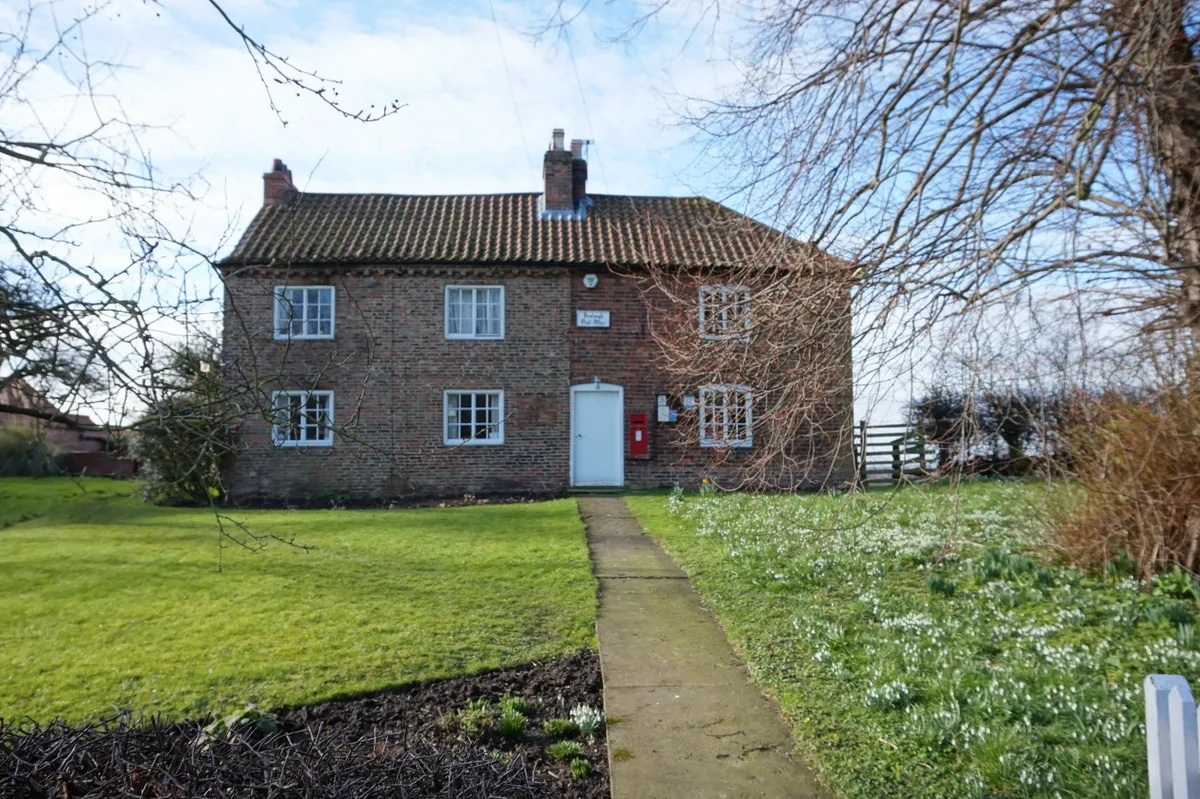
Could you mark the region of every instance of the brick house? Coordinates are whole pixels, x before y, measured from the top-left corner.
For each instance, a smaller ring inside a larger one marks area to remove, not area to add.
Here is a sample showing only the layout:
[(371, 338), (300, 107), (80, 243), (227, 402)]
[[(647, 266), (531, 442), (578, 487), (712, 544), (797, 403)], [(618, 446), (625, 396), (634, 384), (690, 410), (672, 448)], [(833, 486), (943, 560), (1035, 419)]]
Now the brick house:
[[(93, 476), (132, 477), (136, 470), (135, 461), (122, 456), (124, 448), (110, 436), (99, 430), (99, 426), (88, 416), (64, 413), (44, 395), (21, 377), (0, 384), (0, 408), (11, 408), (11, 411), (0, 410), (0, 428), (11, 425), (19, 425), (38, 428), (60, 457), (60, 467), (67, 473)], [(26, 409), (32, 413), (23, 413), (15, 409)]]
[[(651, 263), (677, 268), (714, 267), (744, 259), (762, 237), (782, 235), (707, 199), (588, 195), (582, 141), (564, 148), (560, 129), (544, 157), (544, 191), (518, 194), (439, 196), (301, 193), (293, 187), (290, 172), (279, 159), (264, 177), (264, 204), (220, 269), (226, 286), (222, 374), (242, 398), (241, 450), (225, 479), (234, 500), (300, 501), (332, 496), (391, 497), (559, 493), (571, 487), (696, 485), (705, 475), (736, 475), (738, 460), (753, 449), (753, 393), (741, 386), (674, 387), (656, 369), (646, 304), (636, 275)], [(809, 488), (844, 481), (853, 473), (849, 458), (831, 456), (823, 472), (809, 480)], [(720, 286), (705, 286), (696, 301), (699, 314), (714, 296), (725, 301), (721, 313), (753, 298)], [(703, 412), (696, 436), (680, 436), (671, 418)], [(831, 430), (849, 429), (849, 393), (829, 420)], [(831, 354), (850, 381), (849, 341)], [(733, 323), (710, 312), (710, 325)]]

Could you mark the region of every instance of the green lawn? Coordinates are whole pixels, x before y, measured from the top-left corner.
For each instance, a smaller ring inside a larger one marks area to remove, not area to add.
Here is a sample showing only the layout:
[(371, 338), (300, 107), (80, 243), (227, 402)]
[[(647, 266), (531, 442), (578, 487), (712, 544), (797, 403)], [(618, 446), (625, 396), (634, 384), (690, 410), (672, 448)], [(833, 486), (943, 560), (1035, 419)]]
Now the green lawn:
[(1180, 673), (1200, 687), (1200, 646), (1195, 639), (1195, 587), (1187, 578), (1138, 588), (1129, 577), (1082, 574), (1054, 563), (1048, 553), (1040, 508), (1050, 489), (1035, 484), (975, 483), (957, 489), (929, 488), (839, 497), (637, 496), (627, 500), (648, 530), (681, 562), (760, 682), (779, 701), (801, 751), (840, 795), (848, 797), (1088, 797), (1147, 796), (1141, 681), (1147, 673)]
[(69, 480), (0, 478), (0, 717), (87, 720), (125, 708), (179, 719), (256, 702), (264, 707), (289, 706), (416, 681), (523, 663), (593, 646), (596, 587), (590, 568), (583, 527), (572, 501), (438, 509), (380, 510), (250, 511), (231, 513), (256, 533), (271, 532), (316, 548), (305, 553), (274, 541), (259, 553), (225, 546), (219, 574), (216, 529), (212, 511), (152, 507), (133, 498), (134, 484), (90, 479), (80, 488)]

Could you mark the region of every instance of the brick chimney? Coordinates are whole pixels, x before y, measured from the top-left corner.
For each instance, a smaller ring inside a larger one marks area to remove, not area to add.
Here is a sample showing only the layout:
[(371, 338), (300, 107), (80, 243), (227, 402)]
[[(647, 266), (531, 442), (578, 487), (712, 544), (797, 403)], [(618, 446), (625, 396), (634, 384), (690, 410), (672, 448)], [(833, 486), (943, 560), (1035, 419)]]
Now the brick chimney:
[(263, 178), (264, 184), (264, 206), (284, 205), (288, 203), (291, 198), (297, 191), (292, 181), (292, 173), (281, 159), (274, 159), (272, 171), (264, 174)]
[(544, 206), (545, 210), (569, 211), (574, 210), (572, 153), (564, 149), (564, 130), (554, 128), (550, 148), (545, 152), (543, 173), (544, 181)]
[(587, 163), (583, 156), (584, 140), (576, 139), (571, 141), (572, 167), (572, 194), (573, 204), (577, 206), (586, 197)]

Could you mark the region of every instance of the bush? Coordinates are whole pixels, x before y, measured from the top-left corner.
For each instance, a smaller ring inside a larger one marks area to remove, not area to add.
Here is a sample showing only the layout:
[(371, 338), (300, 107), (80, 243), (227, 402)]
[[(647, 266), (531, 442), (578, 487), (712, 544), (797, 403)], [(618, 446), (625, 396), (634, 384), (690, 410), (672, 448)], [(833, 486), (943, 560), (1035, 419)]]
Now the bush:
[(458, 719), (468, 739), (473, 740), (478, 740), (494, 726), (494, 714), (490, 704), (487, 700), (476, 700), (469, 703), (468, 708), (458, 713)]
[(513, 739), (521, 737), (525, 730), (527, 723), (527, 719), (525, 715), (511, 707), (503, 708), (499, 716), (498, 727), (500, 734), (506, 738)]
[(1057, 472), (1069, 466), (1069, 454), (1062, 434), (1079, 402), (1077, 393), (1067, 391), (1043, 392), (1017, 389), (968, 391), (935, 385), (925, 397), (910, 403), (909, 423), (924, 430), (929, 442), (936, 447), (938, 468), (942, 472), (954, 470), (968, 473), (1022, 476), (1051, 469)]
[(501, 711), (512, 710), (527, 716), (534, 712), (534, 706), (527, 700), (523, 698), (506, 695), (501, 701), (500, 705)]
[(543, 724), (543, 731), (547, 736), (554, 737), (567, 737), (578, 734), (579, 730), (575, 723), (568, 719), (562, 718), (547, 719)]
[(926, 582), (931, 591), (948, 598), (953, 596), (956, 592), (957, 586), (956, 582), (941, 575), (934, 574), (929, 576)]
[(204, 727), (197, 739), (204, 746), (209, 746), (215, 741), (235, 742), (240, 741), (258, 741), (279, 732), (281, 728), (277, 716), (260, 710), (252, 704), (242, 710), (219, 718)]
[(174, 352), (163, 369), (170, 382), (164, 387), (165, 397), (138, 423), (131, 441), (132, 454), (142, 461), (141, 477), (143, 495), (147, 502), (165, 505), (203, 505), (219, 498), (223, 492), (222, 474), (236, 452), (232, 432), (222, 409), (222, 388), (219, 371), (212, 366), (220, 361), (219, 343), (214, 339), (202, 338), (197, 344)]
[(61, 473), (61, 454), (53, 443), (46, 438), (45, 429), (37, 424), (18, 422), (11, 422), (0, 426), (0, 476), (19, 476), (34, 477), (53, 476)]
[(1082, 566), (1104, 568), (1106, 564), (1131, 559), (1136, 577), (1144, 579), (1177, 566), (1191, 574), (1200, 570), (1200, 437), (1200, 376), (1141, 400), (1111, 394), (1090, 402), (1078, 423), (1067, 430), (1066, 436), (1079, 491), (1056, 509), (1055, 518), (1059, 544), (1071, 560)]
[(558, 761), (568, 761), (578, 757), (582, 750), (581, 745), (575, 741), (564, 741), (556, 742), (547, 748), (548, 754), (554, 759)]
[(200, 406), (196, 399), (188, 396), (180, 396), (162, 403), (157, 413), (143, 419), (132, 439), (132, 453), (143, 463), (140, 473), (143, 496), (149, 503), (165, 505), (191, 505), (206, 504), (222, 494), (221, 474), (235, 452), (230, 430), (220, 416)]

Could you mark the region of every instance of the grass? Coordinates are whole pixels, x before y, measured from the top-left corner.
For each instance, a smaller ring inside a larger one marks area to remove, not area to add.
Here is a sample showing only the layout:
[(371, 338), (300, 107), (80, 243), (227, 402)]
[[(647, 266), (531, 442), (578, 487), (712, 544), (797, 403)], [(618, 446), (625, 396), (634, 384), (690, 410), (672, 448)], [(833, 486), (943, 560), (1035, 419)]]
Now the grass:
[(411, 682), (518, 664), (593, 646), (596, 594), (582, 526), (572, 501), (436, 509), (386, 510), (249, 511), (232, 513), (257, 533), (272, 532), (316, 548), (306, 553), (274, 541), (257, 554), (226, 545), (218, 574), (216, 526), (210, 510), (149, 507), (133, 498), (133, 483), (8, 478), (0, 482), (0, 717), (84, 721), (125, 708), (179, 719), (239, 708), (252, 701), (265, 708), (294, 706)]
[(1047, 497), (1045, 486), (997, 482), (842, 497), (638, 496), (627, 500), (644, 525), (683, 566), (742, 654), (757, 681), (778, 700), (802, 752), (837, 793), (846, 797), (1143, 797), (1147, 794), (1141, 682), (1147, 673), (1177, 673), (1200, 685), (1200, 660), (1192, 625), (1196, 583), (1178, 576), (1141, 587), (1122, 574), (1086, 575), (1057, 563), (1046, 544), (1039, 506)]

